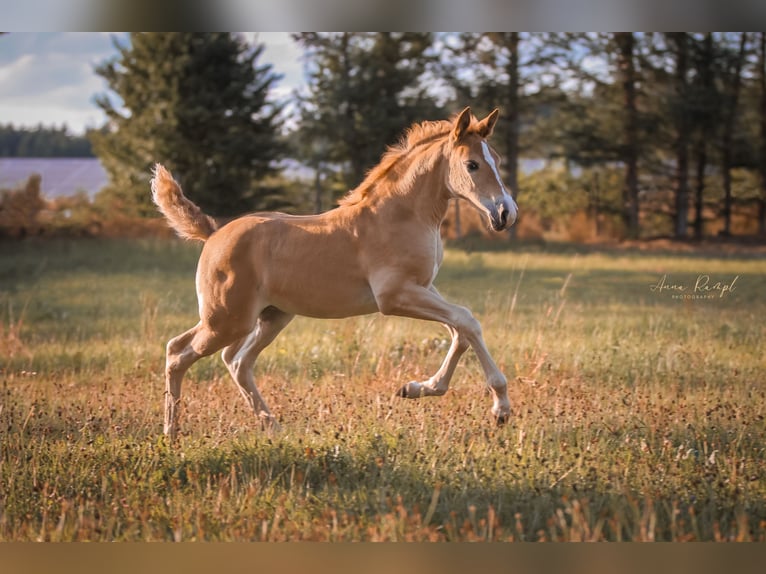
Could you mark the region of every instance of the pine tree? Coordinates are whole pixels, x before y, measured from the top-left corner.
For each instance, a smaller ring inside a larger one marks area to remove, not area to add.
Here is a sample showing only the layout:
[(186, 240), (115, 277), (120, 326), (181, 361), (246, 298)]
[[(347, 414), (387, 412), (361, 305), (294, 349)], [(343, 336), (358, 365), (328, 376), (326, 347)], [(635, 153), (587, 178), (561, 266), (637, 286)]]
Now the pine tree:
[(688, 68), (688, 34), (684, 32), (670, 33), (667, 36), (672, 45), (675, 58), (675, 90), (676, 100), (674, 108), (674, 116), (676, 131), (676, 178), (675, 201), (675, 238), (686, 238), (688, 223), (688, 209), (689, 205), (688, 180), (689, 116), (689, 88), (687, 80)]
[[(544, 157), (564, 159), (566, 166), (576, 166), (586, 171), (580, 179), (588, 196), (588, 207), (595, 218), (604, 215), (620, 219), (626, 236), (637, 237), (639, 233), (639, 166), (646, 147), (648, 121), (644, 109), (640, 108), (640, 71), (637, 66), (637, 50), (643, 40), (641, 36), (632, 34), (570, 33), (550, 37), (557, 47), (550, 62), (541, 61), (541, 76), (552, 65), (560, 87), (549, 88), (543, 114), (538, 113), (533, 137)], [(616, 169), (622, 170), (622, 182), (617, 190)]]
[(635, 38), (633, 33), (614, 33), (614, 40), (617, 47), (617, 70), (618, 80), (622, 86), (624, 99), (623, 120), (624, 131), (623, 148), (623, 161), (625, 165), (624, 208), (624, 219), (629, 237), (637, 238), (639, 234), (638, 160), (639, 151), (638, 146), (638, 120), (635, 57), (634, 52)]
[(277, 137), (279, 108), (267, 101), (269, 91), (278, 79), (268, 64), (258, 64), (264, 46), (251, 47), (240, 37), (227, 33), (133, 33), (129, 45), (115, 44), (120, 54), (97, 68), (97, 73), (105, 78), (112, 93), (98, 96), (97, 103), (109, 117), (108, 127), (92, 136), (95, 151), (110, 175), (112, 193), (141, 213), (153, 212), (148, 187), (151, 166), (156, 162), (164, 163), (181, 182), (187, 195), (205, 210), (217, 216), (230, 216), (254, 209), (270, 208), (273, 198), (257, 185), (265, 177), (276, 171), (274, 163), (282, 156), (282, 150)]
[(732, 190), (732, 178), (731, 171), (733, 167), (733, 140), (739, 105), (739, 97), (742, 80), (742, 70), (745, 59), (745, 53), (747, 38), (747, 34), (743, 31), (739, 37), (739, 47), (731, 62), (730, 67), (726, 74), (727, 78), (724, 101), (724, 117), (723, 130), (720, 144), (722, 159), (723, 191), (723, 201), (722, 214), (724, 221), (724, 227), (720, 235), (731, 236), (731, 221), (733, 201)]
[(714, 40), (712, 32), (707, 32), (700, 41), (695, 42), (693, 67), (694, 75), (691, 86), (691, 98), (688, 104), (691, 117), (690, 122), (695, 127), (696, 135), (694, 146), (695, 167), (694, 220), (694, 239), (702, 239), (704, 232), (704, 221), (703, 217), (704, 203), (704, 194), (706, 186), (706, 171), (708, 166), (710, 142), (720, 119), (720, 96), (716, 88), (715, 79), (716, 52), (714, 46)]
[(395, 143), (405, 128), (416, 121), (438, 118), (440, 114), (432, 98), (420, 81), (432, 57), (428, 51), (432, 43), (431, 34), (425, 33), (302, 33), (292, 36), (305, 50), (309, 80), (308, 92), (301, 96), (301, 123), (302, 157), (316, 168), (322, 161), (342, 166), (346, 189), (359, 184), (366, 171), (377, 163), (386, 146)]
[(625, 233), (630, 238), (637, 238), (640, 233), (639, 208), (639, 165), (644, 150), (648, 122), (643, 111), (639, 108), (640, 86), (640, 70), (638, 64), (638, 50), (643, 36), (631, 33), (573, 35), (572, 43), (576, 46), (575, 52), (584, 52), (590, 59), (599, 61), (600, 66), (584, 66), (585, 57), (580, 56), (574, 64), (579, 67), (574, 73), (583, 84), (591, 86), (589, 95), (582, 88), (576, 98), (570, 98), (569, 122), (575, 128), (570, 130), (567, 146), (577, 162), (587, 165), (621, 164), (624, 172), (620, 210)]
[(522, 67), (529, 64), (520, 61), (520, 43), (527, 40), (518, 32), (498, 33), (464, 33), (449, 39), (448, 57), (441, 62), (443, 73), (456, 95), (456, 110), (471, 104), (477, 114), (488, 113), (497, 106), (501, 111), (500, 119), (495, 131), (494, 141), (504, 160), (502, 164), (506, 182), (515, 198), (518, 191), (518, 169), (520, 154), (520, 134), (522, 110), (521, 91), (526, 79), (522, 77)]
[[(565, 46), (557, 35), (546, 33), (503, 32), (499, 33), (465, 33), (445, 36), (444, 41), (448, 48), (441, 63), (442, 72), (456, 96), (456, 110), (470, 103), (479, 115), (498, 107), (502, 112), (493, 137), (493, 143), (503, 158), (502, 167), (504, 180), (515, 198), (519, 194), (520, 160), (524, 153), (547, 154), (549, 142), (544, 136), (539, 138), (538, 122), (552, 110), (552, 99), (560, 98), (558, 70), (565, 53)], [(509, 228), (509, 237), (515, 237), (518, 226)]]

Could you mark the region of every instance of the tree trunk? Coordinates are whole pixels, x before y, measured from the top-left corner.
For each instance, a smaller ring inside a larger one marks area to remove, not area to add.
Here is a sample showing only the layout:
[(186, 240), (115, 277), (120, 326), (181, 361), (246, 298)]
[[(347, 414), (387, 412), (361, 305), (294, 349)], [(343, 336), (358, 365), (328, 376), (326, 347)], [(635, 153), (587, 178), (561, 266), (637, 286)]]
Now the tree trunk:
[(703, 199), (705, 184), (705, 175), (707, 160), (707, 144), (706, 139), (707, 135), (704, 129), (698, 140), (696, 148), (696, 177), (695, 210), (694, 233), (695, 239), (699, 240), (703, 239), (704, 229), (703, 211), (704, 207)]
[(518, 192), (519, 135), (520, 131), (519, 116), (519, 67), (518, 60), (519, 32), (509, 32), (508, 37), (509, 57), (507, 71), (509, 78), (508, 101), (508, 107), (505, 111), (508, 117), (508, 126), (506, 143), (508, 183), (515, 200)]
[[(697, 240), (702, 240), (704, 233), (704, 222), (703, 215), (704, 203), (705, 173), (707, 165), (707, 143), (711, 136), (711, 125), (710, 120), (702, 121), (696, 148), (696, 175), (694, 235)], [(703, 53), (701, 60), (699, 72), (701, 81), (701, 89), (704, 95), (705, 109), (708, 118), (714, 113), (712, 99), (711, 99), (714, 88), (713, 75), (713, 38), (712, 33), (708, 32), (705, 37), (702, 49)]]
[(741, 73), (744, 57), (747, 34), (742, 32), (739, 50), (731, 83), (731, 91), (726, 122), (724, 126), (724, 131), (722, 143), (722, 159), (724, 198), (723, 212), (724, 224), (722, 235), (727, 236), (731, 235), (731, 219), (732, 205), (731, 182), (732, 156), (731, 149), (736, 117), (740, 87)]
[[(519, 95), (520, 80), (519, 75), (519, 56), (518, 52), (519, 32), (508, 32), (504, 41), (510, 51), (506, 70), (509, 80), (508, 88), (506, 113), (508, 120), (508, 128), (506, 132), (506, 149), (507, 181), (512, 195), (515, 200), (518, 195), (519, 134), (520, 130)], [(518, 227), (514, 225), (509, 228), (509, 236), (512, 240), (516, 237)]]
[(625, 165), (625, 179), (623, 193), (623, 217), (629, 238), (637, 238), (639, 234), (638, 183), (638, 172), (637, 168), (638, 156), (638, 117), (636, 101), (636, 78), (634, 60), (634, 49), (635, 39), (633, 33), (615, 33), (614, 37), (618, 47), (618, 72), (624, 95), (624, 117), (623, 122), (624, 132), (623, 161)]
[(688, 94), (686, 77), (687, 73), (687, 33), (673, 33), (671, 37), (675, 40), (676, 48), (676, 91), (678, 99), (678, 105), (676, 111), (676, 185), (675, 208), (675, 238), (685, 238), (687, 234), (688, 219), (688, 124), (686, 107)]
[(601, 195), (600, 180), (600, 174), (596, 171), (591, 178), (592, 184), (591, 193), (589, 194), (591, 215), (594, 223), (594, 235), (597, 239), (601, 236), (600, 213), (600, 199)]
[(761, 146), (760, 153), (761, 190), (758, 227), (760, 236), (766, 235), (766, 32), (761, 32), (760, 39), (759, 62), (758, 64), (761, 101), (760, 118)]
[(341, 39), (341, 58), (342, 74), (341, 78), (343, 89), (345, 108), (342, 118), (343, 124), (343, 131), (346, 137), (351, 167), (351, 172), (346, 178), (347, 187), (351, 189), (360, 184), (364, 175), (364, 160), (361, 156), (359, 151), (356, 121), (356, 107), (352, 96), (351, 79), (351, 72), (353, 65), (351, 61), (351, 49), (350, 45), (353, 33), (343, 32)]

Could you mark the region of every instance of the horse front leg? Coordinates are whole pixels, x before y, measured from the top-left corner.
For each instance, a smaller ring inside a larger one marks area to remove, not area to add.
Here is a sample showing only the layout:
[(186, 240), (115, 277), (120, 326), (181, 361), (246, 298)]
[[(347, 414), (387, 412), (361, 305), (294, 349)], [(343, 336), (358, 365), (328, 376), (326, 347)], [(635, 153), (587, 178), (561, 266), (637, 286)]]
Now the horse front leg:
[(406, 384), (399, 389), (396, 394), (401, 397), (406, 398), (418, 398), (426, 396), (440, 396), (446, 393), (455, 369), (462, 355), (467, 349), (469, 345), (466, 339), (460, 337), (459, 332), (450, 325), (444, 324), (450, 333), (451, 337), (451, 344), (447, 354), (438, 371), (426, 381), (422, 382), (412, 381)]
[(439, 371), (430, 379), (424, 383), (409, 383), (399, 390), (399, 396), (411, 398), (444, 394), (460, 357), (469, 346), (473, 348), (481, 365), (493, 397), (492, 414), (499, 424), (506, 423), (510, 416), (510, 403), (507, 393), (507, 381), (489, 352), (484, 341), (480, 324), (467, 308), (449, 303), (434, 289), (412, 284), (401, 285), (387, 277), (385, 282), (377, 285), (373, 284), (373, 289), (379, 309), (384, 315), (394, 315), (441, 322), (446, 325), (453, 333), (452, 345)]
[[(410, 381), (398, 390), (397, 395), (404, 398), (419, 398), (425, 396), (440, 396), (446, 393), (459, 360), (470, 345), (466, 338), (460, 336), (460, 332), (450, 324), (442, 323), (449, 332), (451, 337), (451, 344), (447, 354), (438, 371), (425, 382)], [(434, 286), (430, 286), (428, 290), (440, 298), (442, 298)]]

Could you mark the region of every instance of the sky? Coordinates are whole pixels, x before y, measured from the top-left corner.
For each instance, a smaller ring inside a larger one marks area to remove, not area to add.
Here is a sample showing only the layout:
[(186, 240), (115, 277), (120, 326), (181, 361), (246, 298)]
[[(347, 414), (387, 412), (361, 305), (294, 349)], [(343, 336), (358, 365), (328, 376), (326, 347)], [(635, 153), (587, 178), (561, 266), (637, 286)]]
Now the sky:
[[(108, 92), (105, 81), (94, 72), (94, 67), (117, 54), (112, 38), (126, 38), (126, 34), (94, 32), (64, 32), (24, 33), (20, 32), (0, 35), (0, 124), (12, 123), (15, 127), (34, 127), (40, 124), (59, 127), (65, 124), (71, 133), (82, 134), (86, 129), (100, 127), (107, 119), (94, 102), (94, 96)], [(277, 99), (285, 98), (303, 83), (303, 67), (300, 48), (294, 44), (287, 33), (273, 32), (263, 32), (249, 35), (266, 46), (259, 62), (272, 64), (274, 72), (284, 75), (271, 96)]]

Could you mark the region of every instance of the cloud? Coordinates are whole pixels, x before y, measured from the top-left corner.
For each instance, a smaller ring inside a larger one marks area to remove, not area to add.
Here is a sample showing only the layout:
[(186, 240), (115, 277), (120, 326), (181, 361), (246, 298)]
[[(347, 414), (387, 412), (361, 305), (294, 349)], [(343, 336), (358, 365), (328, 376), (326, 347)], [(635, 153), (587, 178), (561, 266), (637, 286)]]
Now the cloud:
[(94, 66), (116, 53), (109, 35), (90, 33), (50, 33), (32, 34), (18, 33), (0, 38), (5, 61), (0, 62), (0, 122), (23, 126), (42, 124), (68, 125), (73, 132), (82, 132), (88, 127), (98, 127), (106, 119), (93, 102), (94, 95), (106, 90), (105, 81), (94, 73)]
[[(112, 33), (13, 33), (0, 38), (0, 123), (11, 123), (18, 126), (57, 125), (64, 123), (75, 133), (81, 133), (87, 128), (100, 126), (107, 120), (94, 101), (94, 96), (108, 92), (106, 82), (93, 71), (95, 66), (118, 54), (113, 44)], [(247, 35), (248, 40), (263, 42), (266, 47), (260, 61), (272, 64), (274, 72), (283, 76), (271, 95), (274, 100), (288, 101), (294, 91), (303, 81), (302, 52), (287, 33), (258, 33)]]
[(87, 62), (62, 54), (26, 54), (9, 66), (0, 71), (0, 98), (12, 101), (19, 98), (25, 99), (30, 98), (36, 99), (38, 95), (51, 93), (61, 88), (87, 85), (93, 73), (91, 65)]

